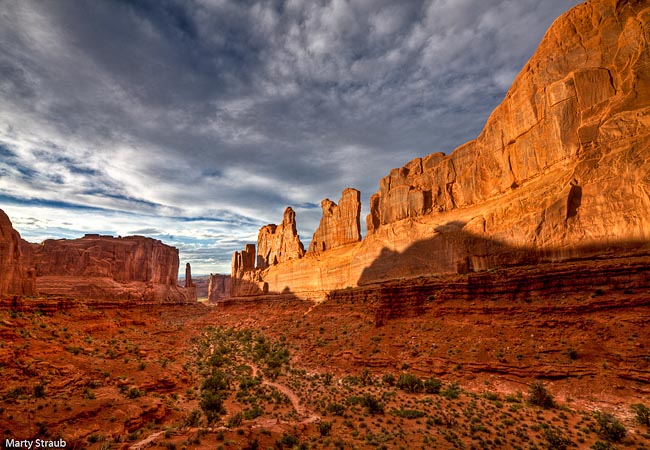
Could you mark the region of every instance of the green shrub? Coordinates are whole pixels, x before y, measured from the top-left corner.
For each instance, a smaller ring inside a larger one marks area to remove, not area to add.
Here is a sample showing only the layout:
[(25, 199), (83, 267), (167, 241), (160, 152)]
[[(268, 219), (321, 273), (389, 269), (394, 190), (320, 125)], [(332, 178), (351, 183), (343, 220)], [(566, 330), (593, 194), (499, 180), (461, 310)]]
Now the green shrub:
[(395, 383), (395, 378), (393, 374), (389, 373), (383, 375), (382, 380), (383, 383), (389, 386), (393, 386)]
[(329, 435), (332, 427), (332, 422), (320, 422), (318, 427), (321, 436), (325, 436)]
[(596, 412), (595, 416), (598, 426), (597, 434), (608, 441), (615, 442), (620, 442), (625, 436), (627, 432), (623, 424), (619, 421), (610, 413)]
[(639, 403), (637, 404), (632, 404), (631, 407), (632, 410), (635, 414), (635, 419), (639, 424), (644, 425), (650, 429), (650, 408), (643, 404)]
[(263, 410), (259, 405), (255, 404), (253, 407), (244, 411), (244, 418), (247, 420), (252, 420), (262, 415), (263, 415), (264, 411)]
[(240, 426), (243, 421), (243, 414), (240, 412), (230, 417), (225, 425), (229, 428), (235, 428), (239, 426)]
[(426, 413), (422, 411), (409, 409), (392, 409), (391, 414), (395, 416), (409, 419), (413, 419), (423, 417), (427, 416), (426, 415)]
[(299, 440), (295, 435), (285, 434), (283, 436), (278, 443), (280, 446), (285, 447), (292, 448), (298, 444)]
[(327, 408), (328, 412), (332, 414), (333, 415), (339, 416), (343, 416), (345, 412), (346, 409), (344, 405), (337, 403), (330, 403)]
[(442, 385), (442, 381), (434, 377), (431, 377), (424, 381), (424, 389), (426, 393), (431, 394), (437, 394), (440, 392)]
[(529, 392), (528, 402), (533, 405), (539, 406), (546, 409), (553, 408), (555, 404), (553, 397), (547, 390), (543, 382), (539, 380), (533, 383), (530, 387)]
[(589, 448), (592, 450), (615, 450), (615, 448), (611, 443), (598, 440)]
[(459, 397), (461, 392), (461, 390), (458, 384), (454, 382), (453, 382), (449, 384), (448, 384), (447, 388), (443, 391), (442, 390), (441, 395), (449, 399), (455, 399)]
[(565, 450), (572, 444), (571, 440), (564, 436), (561, 431), (557, 428), (553, 428), (549, 427), (544, 430), (545, 437), (547, 441), (547, 448), (550, 450)]
[(33, 387), (33, 394), (35, 398), (44, 398), (46, 394), (45, 393), (45, 383), (41, 382)]
[(405, 391), (413, 393), (421, 391), (423, 388), (423, 384), (422, 380), (418, 377), (412, 374), (404, 373), (406, 374), (401, 374), (397, 382), (397, 387)]

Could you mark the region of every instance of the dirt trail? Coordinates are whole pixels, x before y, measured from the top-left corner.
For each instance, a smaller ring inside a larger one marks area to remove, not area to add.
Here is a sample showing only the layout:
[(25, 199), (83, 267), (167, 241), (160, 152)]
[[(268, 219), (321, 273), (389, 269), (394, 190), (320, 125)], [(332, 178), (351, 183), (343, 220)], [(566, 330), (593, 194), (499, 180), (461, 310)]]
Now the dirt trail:
[(129, 447), (129, 450), (140, 450), (152, 443), (161, 436), (165, 434), (165, 431), (160, 431), (149, 436), (143, 440), (136, 443)]
[[(285, 385), (279, 383), (263, 380), (262, 385), (270, 386), (278, 390), (287, 396), (290, 400), (296, 412), (305, 418), (297, 423), (308, 424), (320, 421), (321, 417), (310, 411), (301, 404), (299, 398), (294, 391)], [(253, 363), (247, 363), (252, 369), (252, 376), (256, 377), (258, 373), (258, 369)]]

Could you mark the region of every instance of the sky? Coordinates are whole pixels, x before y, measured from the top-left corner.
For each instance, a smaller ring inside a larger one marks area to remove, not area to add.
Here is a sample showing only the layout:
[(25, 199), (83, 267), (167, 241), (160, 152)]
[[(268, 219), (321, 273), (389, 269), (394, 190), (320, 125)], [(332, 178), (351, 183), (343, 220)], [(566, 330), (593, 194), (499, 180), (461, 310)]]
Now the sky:
[(37, 243), (49, 238), (78, 238), (87, 233), (149, 236), (179, 248), (182, 269), (190, 261), (194, 274), (230, 273), (231, 254), (248, 243), (255, 243), (260, 226), (281, 221), (284, 208), (294, 207), (300, 236), (306, 248), (321, 217), (320, 201), (325, 197), (337, 202), (344, 187), (354, 187), (362, 192), (362, 232), (370, 195), (377, 191), (380, 178), (414, 158), (439, 151), (447, 152), (476, 137), (555, 18), (579, 2), (568, 0), (265, 0), (60, 0), (56, 1), (4, 0), (0, 4), (0, 204), (24, 239)]

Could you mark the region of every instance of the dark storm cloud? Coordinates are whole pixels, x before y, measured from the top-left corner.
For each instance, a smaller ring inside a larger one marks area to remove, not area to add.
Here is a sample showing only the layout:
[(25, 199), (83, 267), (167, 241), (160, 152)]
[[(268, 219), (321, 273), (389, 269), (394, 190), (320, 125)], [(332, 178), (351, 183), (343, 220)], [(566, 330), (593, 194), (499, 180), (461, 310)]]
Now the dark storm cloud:
[[(345, 186), (360, 188), (365, 206), (380, 177), (414, 157), (437, 151), (449, 152), (477, 134), (554, 18), (578, 2), (571, 0), (418, 0), (399, 2), (385, 0), (279, 1), (199, 0), (79, 1), (13, 1), (4, 2), (0, 23), (0, 190), (6, 197), (58, 202), (91, 208), (201, 223), (220, 219), (234, 242), (255, 235), (258, 224), (281, 221), (282, 210), (289, 205), (296, 207), (302, 239), (308, 240), (318, 221), (320, 200), (326, 196), (336, 201)], [(164, 229), (157, 223), (127, 229)]]

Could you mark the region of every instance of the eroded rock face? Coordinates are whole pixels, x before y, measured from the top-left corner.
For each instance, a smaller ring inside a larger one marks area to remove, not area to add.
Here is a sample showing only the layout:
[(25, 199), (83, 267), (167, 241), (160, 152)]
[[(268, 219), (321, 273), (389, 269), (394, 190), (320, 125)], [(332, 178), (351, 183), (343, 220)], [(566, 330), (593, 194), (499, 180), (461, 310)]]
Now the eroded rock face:
[[(371, 197), (366, 236), (361, 243), (342, 246), (322, 254), (318, 251), (327, 248), (329, 224), (318, 229), (310, 252), (304, 257), (266, 267), (257, 283), (264, 282), (269, 292), (286, 292), (310, 297), (313, 293), (434, 274), (482, 272), (492, 268), (615, 255), (646, 253), (650, 250), (650, 55), (650, 3), (637, 1), (593, 0), (577, 6), (556, 20), (498, 107), (493, 111), (480, 135), (447, 155), (441, 152), (414, 159), (380, 180), (378, 192)], [(333, 211), (333, 203), (325, 201), (324, 210)]]
[(260, 230), (258, 237), (257, 268), (261, 269), (287, 261), (300, 258), (305, 254), (304, 246), (300, 240), (296, 229), (295, 212), (291, 207), (287, 207), (284, 213), (282, 224), (276, 226), (272, 224), (264, 226)]
[(241, 278), (245, 272), (250, 271), (255, 269), (255, 244), (247, 244), (244, 250), (240, 252), (235, 252), (232, 258), (231, 271), (232, 277)]
[(19, 234), (13, 227), (11, 221), (4, 211), (0, 210), (0, 295), (31, 295), (35, 294), (34, 273), (28, 266), (28, 262), (24, 250), (24, 246)]
[[(434, 215), (485, 205), (481, 215), (484, 233), (515, 244), (541, 248), (565, 248), (573, 245), (620, 240), (646, 240), (650, 235), (650, 153), (650, 54), (646, 43), (649, 32), (650, 10), (646, 2), (600, 0), (579, 5), (557, 20), (548, 32), (534, 55), (515, 80), (502, 103), (495, 109), (478, 138), (458, 148), (448, 156), (438, 153), (413, 160), (381, 180), (378, 192), (372, 196), (367, 224), (369, 234), (402, 220)], [(516, 203), (512, 205), (510, 193), (515, 193)], [(507, 196), (508, 202), (498, 203)]]
[(330, 200), (325, 198), (321, 203), (322, 211), (322, 217), (319, 226), (315, 232), (309, 247), (308, 252), (320, 252), (361, 241), (360, 224), (360, 213), (361, 209), (360, 194), (358, 190), (350, 188), (346, 188), (343, 192), (338, 205)]
[(175, 302), (194, 301), (196, 297), (192, 289), (185, 290), (177, 286), (179, 262), (178, 250), (157, 240), (140, 236), (132, 236), (120, 238), (90, 234), (80, 239), (68, 240), (47, 240), (40, 244), (31, 244), (32, 252), (31, 258), (35, 268), (39, 293), (46, 295), (68, 295), (75, 298), (143, 301), (162, 301)]
[(194, 285), (192, 279), (191, 271), (191, 267), (190, 263), (186, 263), (185, 274), (185, 286), (186, 288), (193, 287)]
[(208, 293), (208, 301), (214, 302), (225, 299), (230, 297), (231, 283), (231, 275), (215, 274), (210, 274), (209, 278)]

